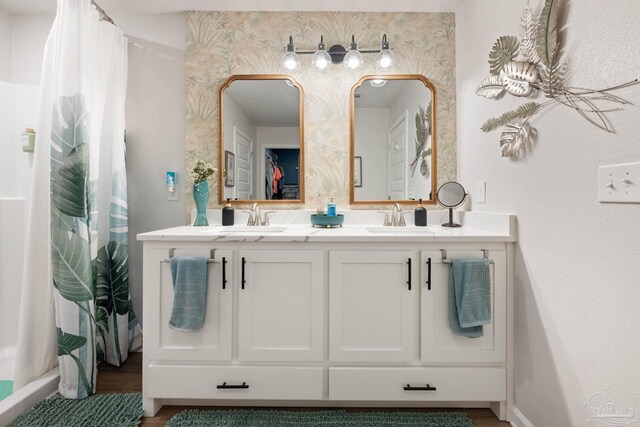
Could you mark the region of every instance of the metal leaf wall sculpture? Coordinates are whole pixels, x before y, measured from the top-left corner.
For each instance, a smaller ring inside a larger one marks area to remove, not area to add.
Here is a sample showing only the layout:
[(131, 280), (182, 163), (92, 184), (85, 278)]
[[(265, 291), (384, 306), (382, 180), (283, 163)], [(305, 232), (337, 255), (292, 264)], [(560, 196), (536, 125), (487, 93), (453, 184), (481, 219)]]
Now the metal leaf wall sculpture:
[(487, 133), (503, 126), (500, 140), (503, 157), (522, 157), (531, 146), (536, 132), (529, 124), (531, 118), (547, 107), (562, 105), (573, 109), (592, 124), (608, 132), (614, 132), (605, 114), (609, 112), (622, 109), (629, 102), (609, 92), (631, 86), (639, 83), (638, 79), (619, 85), (597, 90), (566, 86), (563, 82), (563, 67), (560, 60), (561, 48), (558, 30), (560, 26), (558, 10), (561, 0), (545, 0), (542, 9), (536, 14), (528, 7), (524, 9), (520, 22), (520, 40), (514, 36), (503, 36), (498, 39), (491, 49), (489, 56), (490, 75), (481, 82), (476, 91), (478, 95), (491, 99), (498, 99), (506, 93), (518, 97), (536, 97), (542, 94), (548, 99), (543, 102), (528, 102), (498, 117), (487, 120), (482, 126), (482, 131)]

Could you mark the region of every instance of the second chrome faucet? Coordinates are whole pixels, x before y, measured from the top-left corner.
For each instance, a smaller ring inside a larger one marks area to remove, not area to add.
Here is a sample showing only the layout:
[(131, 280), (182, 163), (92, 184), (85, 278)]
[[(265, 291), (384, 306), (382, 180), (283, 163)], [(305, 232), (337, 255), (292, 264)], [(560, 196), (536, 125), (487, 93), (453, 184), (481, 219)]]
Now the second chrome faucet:
[(261, 215), (261, 211), (258, 203), (254, 203), (251, 208), (251, 210), (246, 210), (242, 211), (249, 214), (247, 226), (266, 226), (270, 225), (269, 222), (269, 215), (270, 215), (276, 212), (272, 210), (270, 211), (265, 211), (263, 215)]

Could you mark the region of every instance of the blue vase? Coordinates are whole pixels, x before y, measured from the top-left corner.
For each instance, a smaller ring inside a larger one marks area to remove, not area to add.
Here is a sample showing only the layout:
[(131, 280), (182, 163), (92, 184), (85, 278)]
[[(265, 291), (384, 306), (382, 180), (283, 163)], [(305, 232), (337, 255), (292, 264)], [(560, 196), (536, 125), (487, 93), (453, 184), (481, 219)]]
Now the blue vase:
[(193, 225), (196, 226), (208, 226), (207, 215), (207, 208), (210, 190), (208, 181), (205, 180), (194, 183), (193, 190), (193, 195), (196, 206), (197, 214), (195, 221)]

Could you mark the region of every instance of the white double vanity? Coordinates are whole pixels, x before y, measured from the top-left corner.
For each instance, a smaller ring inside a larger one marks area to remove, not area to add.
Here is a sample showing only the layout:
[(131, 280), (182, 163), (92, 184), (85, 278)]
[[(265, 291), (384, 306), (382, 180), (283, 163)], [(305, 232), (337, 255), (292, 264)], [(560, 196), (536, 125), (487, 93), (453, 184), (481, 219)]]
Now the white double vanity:
[[(365, 213), (347, 212), (344, 228), (322, 229), (310, 227), (307, 210), (273, 219), (271, 227), (223, 226), (198, 227), (186, 226), (140, 234), (137, 239), (144, 242), (144, 415), (153, 416), (163, 404), (282, 406), (490, 407), (501, 420), (509, 419), (512, 399), (512, 307), (513, 243), (516, 239), (515, 216), (464, 212), (462, 228), (449, 229), (434, 225), (426, 227), (385, 227), (363, 223)], [(449, 325), (448, 285), (451, 258), (487, 258), (491, 260), (492, 319), (479, 339), (454, 335)], [(169, 258), (173, 256), (203, 256), (209, 258), (205, 324), (199, 332), (181, 332), (168, 327), (174, 298)]]

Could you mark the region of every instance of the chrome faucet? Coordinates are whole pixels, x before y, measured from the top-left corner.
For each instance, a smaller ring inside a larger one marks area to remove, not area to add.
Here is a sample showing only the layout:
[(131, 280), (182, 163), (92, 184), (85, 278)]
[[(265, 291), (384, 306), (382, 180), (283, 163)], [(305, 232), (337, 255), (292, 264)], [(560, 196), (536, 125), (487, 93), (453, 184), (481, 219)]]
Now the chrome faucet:
[(258, 203), (254, 203), (251, 208), (251, 210), (247, 210), (243, 211), (249, 214), (248, 220), (247, 222), (247, 226), (269, 226), (269, 215), (275, 213), (275, 211), (268, 211), (264, 212), (264, 216), (261, 215), (260, 206), (259, 208)]
[(406, 222), (403, 215), (409, 213), (409, 211), (403, 211), (399, 203), (395, 203), (390, 216), (388, 212), (382, 211), (378, 212), (385, 214), (384, 223), (383, 221), (383, 226), (406, 226)]

